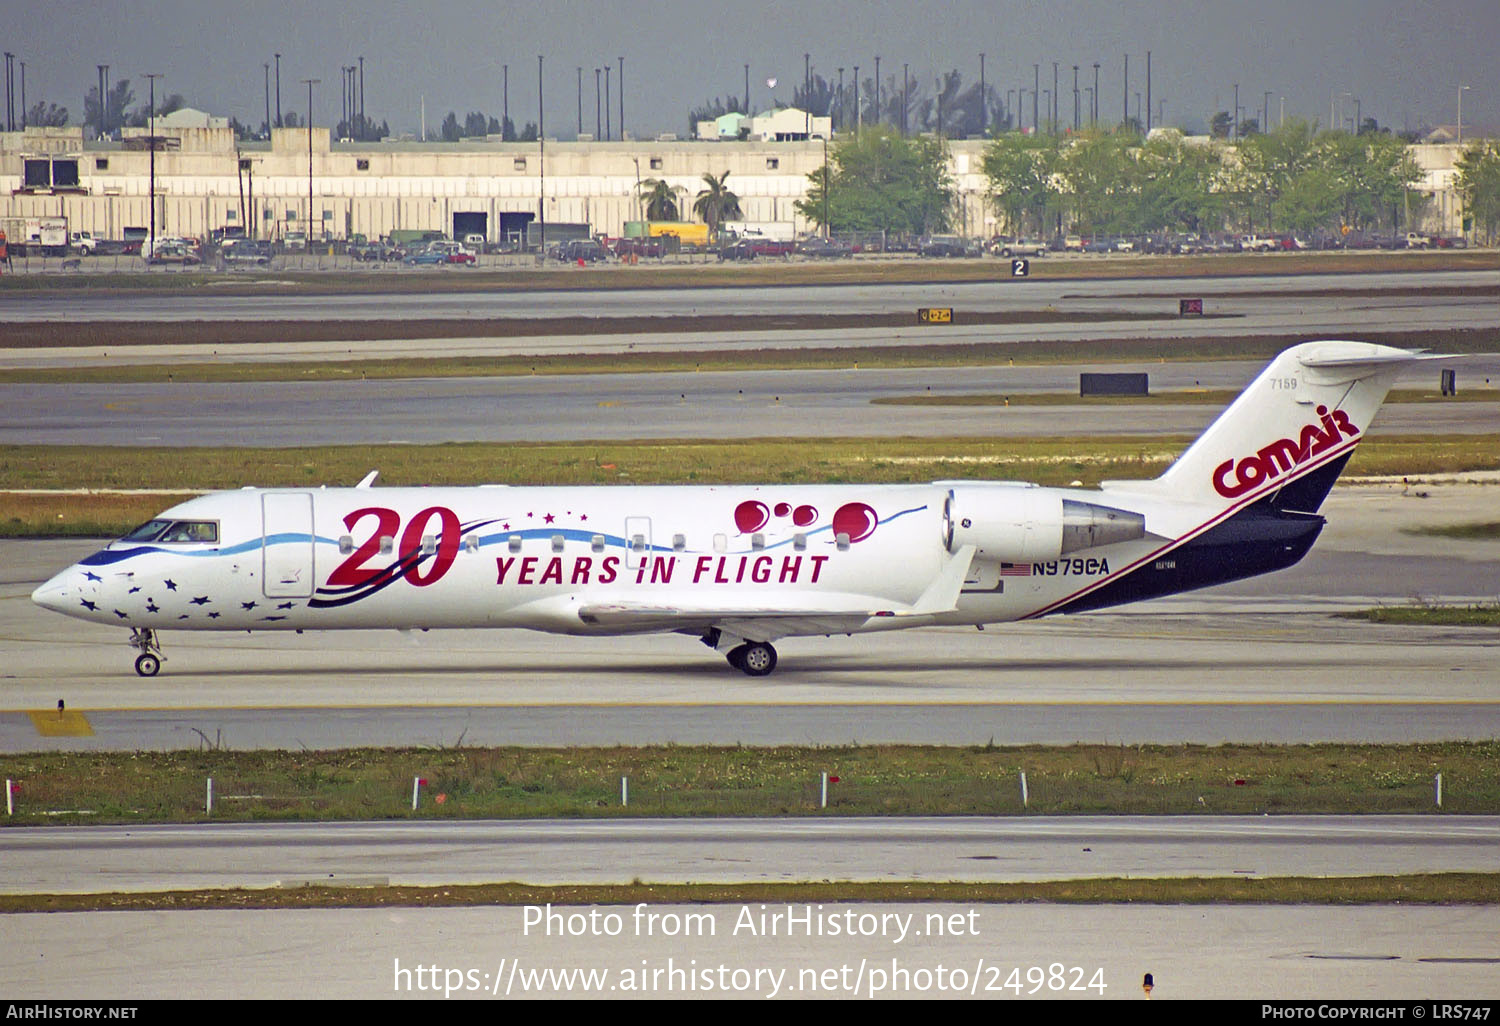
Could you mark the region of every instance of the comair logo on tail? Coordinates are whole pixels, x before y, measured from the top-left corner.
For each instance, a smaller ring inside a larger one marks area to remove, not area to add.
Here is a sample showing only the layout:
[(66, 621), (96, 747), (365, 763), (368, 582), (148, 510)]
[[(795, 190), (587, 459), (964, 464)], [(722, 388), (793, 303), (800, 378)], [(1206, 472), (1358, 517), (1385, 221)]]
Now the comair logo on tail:
[(1213, 484), (1218, 493), (1227, 498), (1236, 498), (1256, 487), (1338, 446), (1345, 436), (1353, 439), (1360, 433), (1342, 410), (1329, 411), (1325, 405), (1315, 408), (1322, 425), (1312, 424), (1303, 427), (1298, 441), (1282, 438), (1262, 448), (1254, 455), (1235, 460), (1227, 460), (1216, 468), (1213, 474)]

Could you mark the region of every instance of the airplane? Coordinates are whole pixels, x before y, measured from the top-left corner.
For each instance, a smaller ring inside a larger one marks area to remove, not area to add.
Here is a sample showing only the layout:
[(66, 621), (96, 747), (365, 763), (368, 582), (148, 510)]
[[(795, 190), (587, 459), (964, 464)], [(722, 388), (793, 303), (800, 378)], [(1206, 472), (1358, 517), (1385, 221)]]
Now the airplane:
[(162, 631), (522, 628), (586, 637), (674, 632), (696, 637), (749, 676), (766, 676), (777, 667), (776, 640), (942, 625), (982, 625), (1091, 610), (1223, 583), (1290, 567), (1308, 552), (1326, 521), (1316, 513), (1397, 377), (1417, 360), (1441, 358), (1357, 341), (1313, 341), (1283, 351), (1167, 470), (1154, 480), (1103, 482), (1096, 490), (986, 481), (939, 481), (923, 485), (797, 485), (374, 488), (375, 472), (354, 488), (248, 488), (207, 494), (172, 507), (36, 588), (33, 602), (69, 616), (130, 629), (136, 673), (150, 678), (160, 669)]

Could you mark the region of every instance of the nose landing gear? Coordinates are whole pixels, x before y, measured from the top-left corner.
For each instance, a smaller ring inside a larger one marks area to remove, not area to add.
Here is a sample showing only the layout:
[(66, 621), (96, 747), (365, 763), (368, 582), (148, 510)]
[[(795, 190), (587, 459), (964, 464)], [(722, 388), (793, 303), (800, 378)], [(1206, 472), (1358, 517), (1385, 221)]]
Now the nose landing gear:
[(140, 654), (135, 661), (135, 670), (141, 677), (152, 677), (158, 673), (163, 656), (155, 630), (150, 628), (136, 628), (131, 631), (130, 644), (139, 650)]

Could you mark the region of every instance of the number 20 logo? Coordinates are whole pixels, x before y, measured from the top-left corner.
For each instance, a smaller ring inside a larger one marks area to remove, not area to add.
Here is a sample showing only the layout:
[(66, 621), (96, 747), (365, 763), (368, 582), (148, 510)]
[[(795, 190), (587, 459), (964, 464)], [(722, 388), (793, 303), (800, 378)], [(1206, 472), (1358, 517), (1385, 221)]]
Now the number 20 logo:
[[(446, 574), (454, 562), (459, 546), (460, 523), (457, 516), (450, 508), (429, 507), (412, 516), (401, 536), (396, 562), (384, 568), (365, 565), (380, 552), (382, 539), (396, 537), (400, 524), (400, 513), (389, 508), (367, 507), (349, 512), (342, 520), (352, 535), (355, 527), (362, 520), (373, 518), (376, 522), (374, 529), (352, 554), (329, 575), (328, 585), (339, 587), (362, 587), (388, 574), (403, 575), (412, 585), (423, 587), (434, 584)], [(424, 571), (419, 562), (423, 538), (433, 518), (438, 519), (437, 543), (433, 561)]]

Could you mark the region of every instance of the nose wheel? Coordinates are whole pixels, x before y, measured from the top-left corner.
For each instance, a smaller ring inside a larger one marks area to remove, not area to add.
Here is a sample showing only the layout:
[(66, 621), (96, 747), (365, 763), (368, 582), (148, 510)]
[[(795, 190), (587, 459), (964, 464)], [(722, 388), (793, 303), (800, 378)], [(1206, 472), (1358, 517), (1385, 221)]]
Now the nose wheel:
[(770, 643), (750, 642), (733, 648), (725, 656), (730, 665), (750, 676), (757, 677), (769, 675), (777, 666), (777, 653)]
[(161, 662), (164, 657), (161, 653), (160, 645), (154, 630), (149, 628), (138, 628), (131, 631), (130, 644), (140, 652), (134, 663), (137, 674), (143, 677), (154, 677), (159, 671)]

